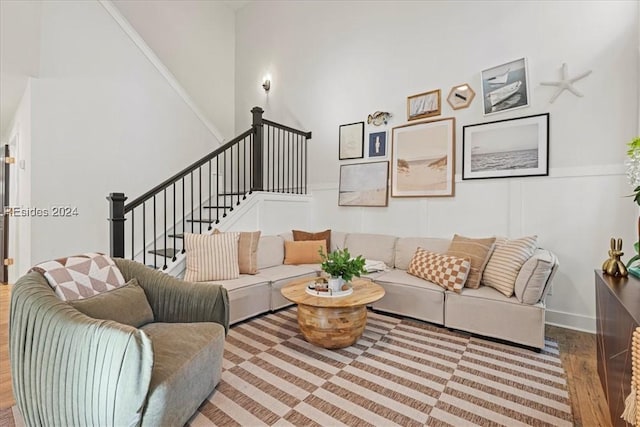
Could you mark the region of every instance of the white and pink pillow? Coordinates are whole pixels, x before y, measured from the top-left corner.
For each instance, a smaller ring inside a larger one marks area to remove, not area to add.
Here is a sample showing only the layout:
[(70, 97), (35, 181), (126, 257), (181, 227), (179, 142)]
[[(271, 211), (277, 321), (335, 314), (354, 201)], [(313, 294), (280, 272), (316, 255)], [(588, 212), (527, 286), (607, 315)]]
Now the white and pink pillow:
[(124, 278), (112, 259), (108, 256), (100, 253), (88, 253), (44, 262), (33, 267), (30, 271), (37, 271), (43, 275), (60, 299), (68, 301), (84, 299), (125, 285)]

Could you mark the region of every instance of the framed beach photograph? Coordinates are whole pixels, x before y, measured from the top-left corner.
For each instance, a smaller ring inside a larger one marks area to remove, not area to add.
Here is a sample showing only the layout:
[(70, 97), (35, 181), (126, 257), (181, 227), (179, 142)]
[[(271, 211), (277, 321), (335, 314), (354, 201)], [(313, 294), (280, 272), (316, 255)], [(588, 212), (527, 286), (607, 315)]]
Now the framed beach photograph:
[(364, 158), (364, 122), (357, 122), (355, 123), (347, 124), (339, 126), (339, 160)]
[(381, 132), (374, 132), (369, 134), (368, 157), (386, 157), (387, 155), (386, 143), (387, 139), (387, 134), (386, 130)]
[(399, 126), (392, 129), (391, 182), (391, 197), (441, 197), (454, 195), (455, 155), (455, 118), (444, 118), (436, 120)]
[(481, 82), (483, 106), (484, 115), (488, 115), (529, 106), (529, 89), (526, 57), (515, 60), (498, 66), (487, 69), (481, 72)]
[(549, 172), (549, 113), (471, 125), (463, 126), (463, 143), (462, 180), (475, 179), (540, 176), (547, 176)]
[(440, 89), (439, 89), (410, 96), (407, 99), (407, 120), (409, 121), (440, 115), (441, 113), (441, 93)]
[(354, 206), (385, 207), (388, 203), (388, 161), (380, 161), (382, 162), (359, 163), (353, 164), (341, 165), (340, 172), (339, 193), (338, 206)]

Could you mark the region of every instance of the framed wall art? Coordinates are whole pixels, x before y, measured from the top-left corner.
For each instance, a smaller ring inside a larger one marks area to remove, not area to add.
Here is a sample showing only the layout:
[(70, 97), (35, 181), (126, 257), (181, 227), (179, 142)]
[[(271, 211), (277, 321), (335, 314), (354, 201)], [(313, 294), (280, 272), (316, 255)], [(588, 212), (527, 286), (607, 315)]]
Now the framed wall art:
[(441, 93), (439, 89), (410, 96), (407, 99), (407, 120), (409, 121), (440, 115), (441, 113)]
[(358, 206), (381, 207), (387, 206), (388, 202), (388, 161), (381, 162), (359, 163), (353, 164), (341, 165), (340, 172), (339, 193), (338, 206)]
[(355, 123), (347, 124), (339, 126), (339, 160), (364, 158), (364, 122), (357, 122)]
[(391, 197), (437, 197), (454, 196), (455, 155), (455, 118), (444, 118), (436, 120), (399, 126), (392, 129), (391, 183)]
[(370, 133), (369, 136), (368, 157), (387, 157), (387, 142), (387, 134), (386, 130), (381, 132)]
[(514, 109), (527, 107), (529, 104), (528, 78), (526, 58), (521, 58), (516, 60), (484, 70), (481, 74), (481, 79), (483, 106), (484, 115), (488, 115)]
[(475, 179), (536, 176), (547, 176), (549, 171), (549, 113), (465, 126), (463, 128), (463, 164), (462, 180)]

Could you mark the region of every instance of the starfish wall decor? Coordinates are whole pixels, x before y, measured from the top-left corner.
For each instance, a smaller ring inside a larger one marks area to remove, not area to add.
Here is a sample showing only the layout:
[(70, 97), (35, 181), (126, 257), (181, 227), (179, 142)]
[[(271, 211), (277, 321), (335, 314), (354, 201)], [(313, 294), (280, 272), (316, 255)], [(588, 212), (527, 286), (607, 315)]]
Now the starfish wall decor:
[(568, 73), (568, 68), (566, 63), (562, 63), (562, 79), (558, 81), (548, 82), (541, 82), (540, 85), (551, 86), (555, 86), (558, 88), (555, 93), (550, 99), (550, 103), (553, 103), (564, 90), (567, 90), (575, 95), (579, 97), (585, 96), (573, 86), (573, 83), (586, 77), (593, 71), (589, 70), (575, 77), (569, 78)]

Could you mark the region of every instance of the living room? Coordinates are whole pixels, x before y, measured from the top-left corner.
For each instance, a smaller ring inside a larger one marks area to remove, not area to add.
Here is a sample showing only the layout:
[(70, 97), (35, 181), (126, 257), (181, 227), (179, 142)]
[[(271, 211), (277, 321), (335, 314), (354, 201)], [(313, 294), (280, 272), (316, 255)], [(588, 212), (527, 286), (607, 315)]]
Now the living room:
[[(8, 120), (3, 109), (2, 143), (16, 144), (18, 172), (15, 205), (42, 207), (61, 204), (77, 207), (79, 215), (71, 218), (11, 218), (15, 236), (9, 245), (16, 262), (10, 269), (11, 283), (38, 262), (78, 253), (109, 250), (106, 195), (120, 190), (133, 199), (250, 126), (252, 106), (262, 106), (268, 119), (314, 133), (309, 145), (309, 200), (293, 209), (269, 208), (246, 224), (268, 235), (286, 232), (294, 228), (450, 238), (455, 234), (478, 237), (538, 235), (538, 246), (552, 250), (561, 262), (546, 301), (546, 324), (592, 333), (596, 333), (596, 306), (593, 273), (607, 256), (610, 237), (623, 238), (626, 259), (633, 254), (637, 209), (627, 196), (633, 190), (625, 174), (626, 144), (638, 134), (638, 79), (639, 12), (637, 2), (322, 2), (244, 2), (240, 4), (181, 2), (2, 2), (3, 53), (28, 52), (30, 82), (25, 85)], [(393, 128), (407, 123), (407, 97), (439, 88), (442, 97), (440, 118), (455, 117), (455, 195), (451, 197), (389, 198), (387, 207), (338, 207), (340, 166), (364, 161), (338, 159), (339, 126), (362, 121), (377, 110), (392, 113), (387, 125), (366, 125), (366, 134), (384, 129), (390, 142)], [(463, 126), (545, 113), (550, 115), (548, 176), (474, 180), (462, 180)], [(482, 113), (481, 71), (520, 58), (526, 58), (530, 99), (527, 107), (487, 116)], [(551, 104), (556, 88), (539, 84), (562, 79), (562, 64), (567, 64), (569, 77), (593, 71), (574, 85), (582, 97), (565, 90)], [(468, 108), (455, 110), (445, 101), (452, 87), (467, 83), (477, 95)], [(267, 77), (272, 83), (268, 92), (261, 87)]]

